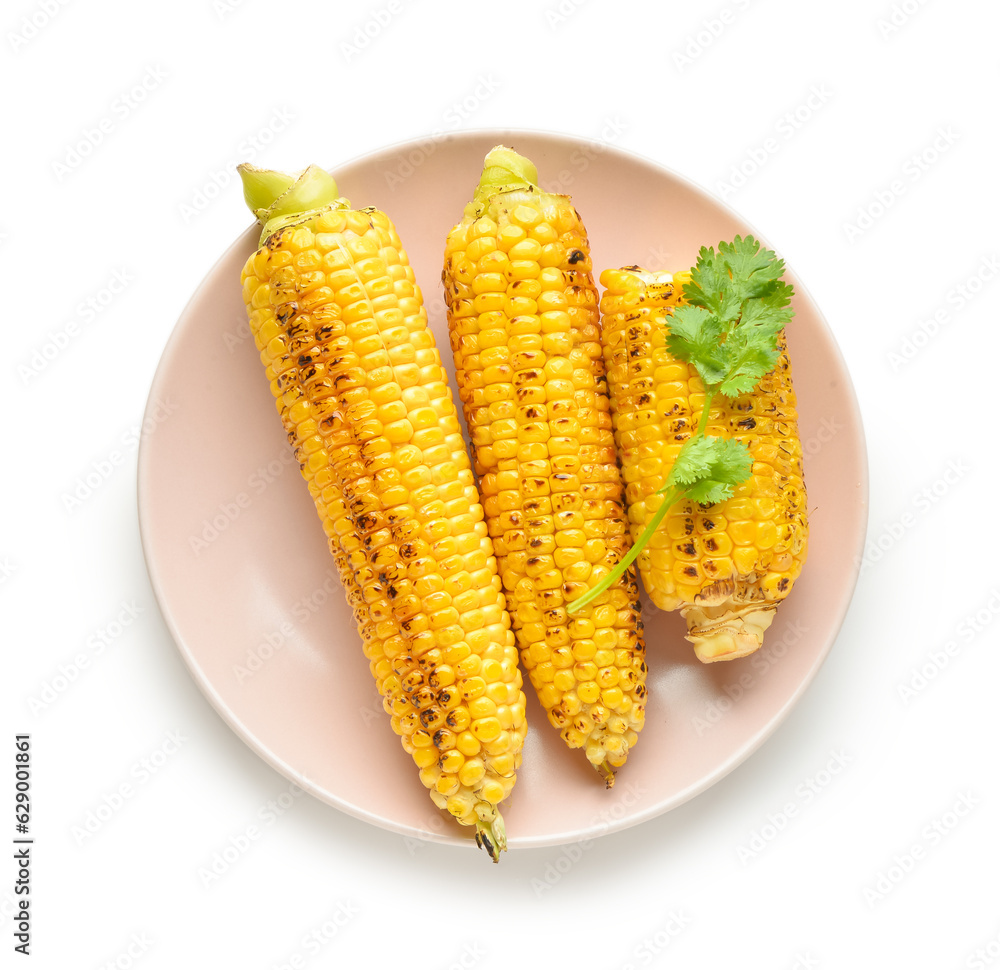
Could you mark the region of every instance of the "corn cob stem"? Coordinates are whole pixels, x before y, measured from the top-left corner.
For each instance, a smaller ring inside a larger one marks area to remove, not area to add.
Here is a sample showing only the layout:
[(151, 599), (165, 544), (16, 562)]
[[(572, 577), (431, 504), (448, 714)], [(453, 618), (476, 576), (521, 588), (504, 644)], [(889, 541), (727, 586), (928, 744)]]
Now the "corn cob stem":
[(479, 207), (485, 206), (491, 198), (499, 194), (532, 187), (537, 188), (538, 174), (536, 166), (525, 157), (504, 146), (497, 146), (486, 155), (482, 175), (474, 193), (473, 201)]
[(312, 164), (297, 176), (271, 170), (259, 169), (245, 163), (237, 167), (243, 183), (245, 201), (262, 226), (260, 245), (271, 235), (287, 224), (304, 220), (328, 206), (339, 204), (340, 208), (349, 209), (347, 201), (339, 197), (335, 180), (324, 170)]
[(499, 813), (488, 823), (477, 817), (475, 838), (478, 846), (485, 849), (491, 860), (495, 863), (499, 863), (499, 852), (507, 849), (505, 830), (502, 818)]

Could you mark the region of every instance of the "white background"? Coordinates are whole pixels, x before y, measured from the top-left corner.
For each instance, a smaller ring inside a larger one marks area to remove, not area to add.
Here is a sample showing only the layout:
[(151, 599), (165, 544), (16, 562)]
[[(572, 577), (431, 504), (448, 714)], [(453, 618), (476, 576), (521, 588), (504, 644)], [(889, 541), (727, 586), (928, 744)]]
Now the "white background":
[[(30, 731), (33, 743), (32, 958), (36, 967), (337, 967), (362, 962), (411, 968), (531, 965), (718, 967), (1000, 966), (996, 621), (1000, 606), (992, 426), (998, 354), (997, 7), (986, 0), (814, 3), (786, 0), (673, 3), (359, 3), (184, 0), (156, 5), (110, 0), (13, 2), (0, 15), (5, 122), (0, 239), (4, 311), (3, 443), (6, 460), (0, 551), (3, 630), (0, 838), (13, 837), (13, 734)], [(250, 221), (232, 173), (254, 138), (254, 163), (292, 169), (314, 161), (331, 168), (367, 152), (436, 131), (495, 127), (543, 129), (611, 143), (652, 159), (719, 195), (776, 244), (825, 314), (852, 373), (866, 426), (871, 476), (870, 551), (850, 612), (828, 660), (792, 715), (760, 750), (718, 785), (673, 812), (585, 847), (510, 851), (498, 867), (465, 848), (407, 841), (302, 796), (215, 882), (197, 875), (290, 787), (225, 726), (192, 681), (160, 616), (144, 567), (137, 523), (134, 436), (158, 359), (174, 324), (203, 275)], [(0, 951), (12, 953), (14, 867), (0, 865)], [(66, 494), (115, 451), (123, 458), (78, 508), (67, 508)], [(78, 837), (87, 817), (128, 781), (135, 791), (91, 837)], [(806, 806), (798, 794), (836, 754), (846, 764)], [(135, 619), (98, 655), (87, 640), (130, 611)], [(84, 651), (92, 660), (68, 685), (59, 670)], [(142, 758), (160, 767), (140, 781)], [(49, 342), (73, 332), (55, 355)]]

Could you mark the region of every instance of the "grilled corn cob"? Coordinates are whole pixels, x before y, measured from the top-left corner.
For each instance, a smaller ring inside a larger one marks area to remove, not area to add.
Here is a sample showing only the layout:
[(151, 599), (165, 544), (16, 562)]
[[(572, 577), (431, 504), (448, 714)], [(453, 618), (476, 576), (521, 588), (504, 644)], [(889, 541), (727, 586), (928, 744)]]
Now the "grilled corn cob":
[(241, 278), (250, 324), (284, 426), (329, 539), (386, 712), (435, 804), (465, 824), (476, 826), (476, 837), (494, 859), (506, 843), (498, 805), (511, 792), (526, 732), (521, 674), (492, 549), (452, 398), (409, 261), (388, 215), (374, 208), (352, 209), (327, 173), (312, 166), (297, 178), (241, 166), (247, 202), (264, 226), (260, 247), (246, 262)]
[(599, 334), (599, 310), (586, 231), (568, 196), (541, 192), (533, 164), (510, 150), (499, 147), (488, 154), (475, 198), (447, 239), (442, 279), (458, 383), (486, 515), (523, 663), (547, 716), (569, 746), (582, 749), (610, 786), (644, 722), (646, 669), (636, 581), (630, 572), (578, 615), (568, 616), (567, 602), (609, 573), (629, 545), (621, 482), (616, 460)]
[[(795, 397), (783, 331), (778, 337), (779, 361), (754, 393), (713, 403), (706, 431), (713, 436), (736, 438), (748, 446), (753, 460), (751, 476), (725, 501), (708, 507), (679, 501), (637, 557), (640, 574), (652, 602), (664, 610), (680, 610), (688, 624), (688, 637), (703, 662), (740, 658), (759, 648), (779, 602), (786, 597), (801, 570), (807, 551), (806, 501)], [(697, 425), (705, 400), (704, 387), (692, 367), (672, 357), (665, 343), (672, 313), (684, 300), (682, 290), (691, 273), (653, 273), (633, 267), (602, 272), (602, 328), (616, 439), (622, 464), (632, 536), (636, 540), (664, 498), (658, 491), (683, 445)]]

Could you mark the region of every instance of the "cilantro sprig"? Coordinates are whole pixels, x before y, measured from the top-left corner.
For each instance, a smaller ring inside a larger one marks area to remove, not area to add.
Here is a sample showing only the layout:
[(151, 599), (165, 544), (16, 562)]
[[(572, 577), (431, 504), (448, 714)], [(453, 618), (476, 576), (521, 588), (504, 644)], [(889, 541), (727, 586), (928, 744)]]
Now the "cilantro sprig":
[(734, 439), (705, 434), (713, 402), (718, 394), (731, 399), (754, 391), (762, 377), (773, 369), (779, 357), (778, 335), (794, 314), (790, 304), (794, 288), (782, 280), (785, 263), (751, 236), (737, 237), (730, 243), (720, 242), (718, 249), (702, 247), (683, 293), (686, 303), (676, 308), (669, 319), (666, 347), (675, 358), (689, 364), (699, 376), (706, 393), (697, 428), (682, 447), (663, 485), (656, 492), (664, 499), (629, 552), (603, 581), (567, 606), (570, 613), (581, 610), (622, 576), (651, 538), (670, 509), (681, 500), (706, 505), (724, 501), (751, 475), (752, 459), (747, 445)]

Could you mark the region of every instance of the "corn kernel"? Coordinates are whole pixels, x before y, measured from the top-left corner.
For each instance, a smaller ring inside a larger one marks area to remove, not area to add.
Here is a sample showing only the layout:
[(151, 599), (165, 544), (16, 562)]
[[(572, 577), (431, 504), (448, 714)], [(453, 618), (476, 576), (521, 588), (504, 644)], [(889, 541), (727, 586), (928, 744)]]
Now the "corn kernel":
[(495, 717), (482, 717), (473, 721), (471, 730), (476, 739), (482, 743), (487, 743), (497, 739), (501, 732), (502, 728), (499, 720)]

